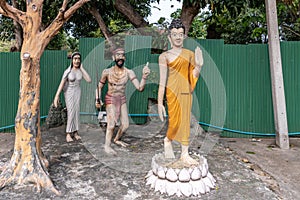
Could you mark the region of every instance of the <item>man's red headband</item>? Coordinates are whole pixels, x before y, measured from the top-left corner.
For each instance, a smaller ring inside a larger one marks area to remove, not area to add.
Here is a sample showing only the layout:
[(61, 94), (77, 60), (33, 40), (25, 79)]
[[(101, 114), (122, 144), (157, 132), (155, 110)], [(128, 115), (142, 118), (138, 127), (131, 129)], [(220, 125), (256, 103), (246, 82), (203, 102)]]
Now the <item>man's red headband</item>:
[(118, 48), (114, 50), (113, 51), (113, 52), (111, 53), (116, 54), (116, 52), (120, 51), (124, 51), (124, 52), (126, 51), (122, 48)]

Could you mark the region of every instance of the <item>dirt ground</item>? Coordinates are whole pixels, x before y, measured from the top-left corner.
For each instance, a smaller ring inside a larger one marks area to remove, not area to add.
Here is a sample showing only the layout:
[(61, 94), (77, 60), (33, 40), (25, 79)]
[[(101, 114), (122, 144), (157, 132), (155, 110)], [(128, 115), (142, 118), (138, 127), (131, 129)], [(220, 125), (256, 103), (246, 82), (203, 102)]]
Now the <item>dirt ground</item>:
[[(156, 192), (147, 185), (146, 186), (145, 177), (147, 173), (151, 168), (151, 158), (157, 153), (161, 153), (163, 149), (163, 139), (165, 135), (166, 128), (166, 124), (152, 122), (145, 125), (131, 125), (122, 140), (130, 144), (127, 148), (120, 147), (113, 144), (112, 147), (118, 152), (118, 156), (110, 156), (104, 153), (103, 148), (105, 133), (105, 129), (97, 125), (85, 124), (81, 126), (80, 134), (83, 140), (70, 143), (65, 143), (65, 127), (63, 126), (43, 131), (43, 151), (50, 163), (49, 174), (57, 189), (61, 192), (61, 196), (57, 196), (51, 192), (44, 190), (40, 193), (36, 192), (35, 188), (31, 186), (18, 186), (14, 185), (3, 188), (0, 192), (0, 199), (72, 199), (104, 199), (136, 199), (140, 200), (149, 199), (186, 199), (188, 198), (174, 196), (170, 197)], [(233, 155), (231, 151), (219, 144), (219, 139), (217, 135), (207, 133), (203, 133), (199, 135), (193, 135), (190, 146), (190, 151), (199, 152), (207, 158), (209, 166), (209, 170), (217, 181), (217, 187), (209, 193), (201, 196), (201, 199), (280, 199), (276, 192), (271, 190), (267, 183), (259, 179), (255, 173)], [(0, 169), (4, 166), (12, 154), (14, 134), (4, 134), (1, 139)], [(178, 156), (180, 150), (179, 145), (175, 143), (174, 150)], [(199, 197), (190, 197), (189, 199), (199, 199)], [(192, 127), (192, 131), (196, 129), (198, 127)]]

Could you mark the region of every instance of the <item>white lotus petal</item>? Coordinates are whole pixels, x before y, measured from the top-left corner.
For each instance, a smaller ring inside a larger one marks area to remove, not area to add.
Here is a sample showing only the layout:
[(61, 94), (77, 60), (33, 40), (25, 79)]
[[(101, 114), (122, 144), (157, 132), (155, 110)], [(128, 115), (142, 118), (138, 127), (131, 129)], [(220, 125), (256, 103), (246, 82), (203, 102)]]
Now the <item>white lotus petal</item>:
[(178, 177), (174, 170), (175, 169), (169, 168), (167, 171), (166, 175), (166, 179), (167, 179), (172, 182), (176, 182), (178, 179)]
[(153, 175), (153, 174), (152, 170), (150, 170), (145, 177), (146, 179)]
[(216, 180), (215, 179), (210, 172), (208, 172), (207, 177), (214, 183), (216, 183)]
[(163, 167), (164, 172), (166, 173), (168, 169), (167, 167)]
[(209, 182), (207, 178), (205, 177), (206, 178), (202, 178), (201, 180), (205, 186), (205, 192), (208, 193), (210, 191)]
[(166, 181), (161, 179), (157, 179), (156, 183), (155, 184), (155, 191), (160, 191), (161, 195), (162, 194), (166, 192), (165, 187)]
[(182, 194), (180, 189), (181, 185), (180, 187), (180, 182), (179, 181), (177, 182), (178, 186), (177, 187), (178, 189), (176, 193), (177, 196), (180, 197), (182, 196)]
[(207, 168), (207, 166), (206, 168), (204, 164), (201, 166), (202, 178), (207, 176), (208, 171)]
[(156, 180), (158, 179), (157, 176), (153, 175), (154, 176), (150, 176), (147, 180), (147, 185), (150, 184), (151, 186), (149, 187), (154, 188)]
[(159, 166), (157, 172), (157, 176), (162, 179), (165, 179), (166, 175), (162, 166)]
[(192, 185), (188, 182), (182, 182), (184, 183), (180, 183), (180, 188), (181, 192), (184, 196), (189, 197), (192, 195), (192, 190), (193, 192), (192, 187)]
[(206, 192), (206, 187), (203, 181), (202, 182), (202, 178), (201, 180), (197, 181), (198, 188), (200, 193), (203, 194), (207, 193)]
[(195, 196), (199, 196), (200, 195), (199, 184), (196, 183), (200, 181), (190, 181), (190, 183), (192, 187), (192, 194)]
[(214, 183), (212, 183), (212, 181), (207, 177), (203, 178), (202, 180), (205, 184), (205, 185), (209, 187), (209, 191), (211, 188), (214, 188)]
[(197, 167), (195, 167), (192, 172), (191, 175), (191, 179), (195, 181), (201, 179), (202, 175), (202, 174), (199, 168)]
[(177, 175), (179, 175), (179, 174), (181, 170), (182, 169), (174, 169)]
[(177, 182), (174, 182), (166, 181), (166, 192), (168, 195), (169, 196), (175, 195), (177, 192), (177, 184), (178, 186)]
[(179, 180), (179, 181), (183, 182), (187, 182), (190, 181), (190, 175), (188, 171), (188, 169), (184, 168), (180, 171), (180, 172), (178, 176)]
[(157, 175), (157, 170), (158, 166), (156, 162), (154, 160), (152, 163), (152, 170), (155, 175)]

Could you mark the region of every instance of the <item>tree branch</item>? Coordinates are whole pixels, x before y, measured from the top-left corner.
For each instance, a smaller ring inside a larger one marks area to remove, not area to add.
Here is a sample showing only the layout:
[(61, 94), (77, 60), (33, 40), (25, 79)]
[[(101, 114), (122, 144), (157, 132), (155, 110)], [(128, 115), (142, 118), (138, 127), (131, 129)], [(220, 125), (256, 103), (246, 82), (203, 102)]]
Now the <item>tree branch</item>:
[(112, 42), (110, 40), (110, 37), (112, 37), (112, 35), (105, 23), (101, 15), (94, 4), (90, 4), (92, 5), (88, 8), (89, 13), (93, 15), (97, 22), (104, 36), (107, 40), (108, 42)]
[(57, 16), (53, 21), (43, 32), (44, 37), (48, 37), (50, 39), (58, 33), (58, 32), (65, 22), (67, 22), (76, 11), (86, 3), (90, 1), (91, 0), (80, 0), (78, 1), (72, 6), (67, 10), (66, 9), (68, 2), (68, 0), (64, 0), (64, 1), (60, 10)]
[[(23, 41), (23, 33), (22, 26), (15, 20), (13, 20), (14, 28), (15, 37), (15, 41), (14, 45), (11, 46), (10, 50), (11, 52), (16, 51), (21, 51), (21, 49)], [(12, 5), (13, 7), (18, 9), (20, 8), (19, 6), (19, 2), (16, 0), (12, 0)]]
[(148, 24), (140, 14), (134, 10), (134, 9), (128, 1), (124, 0), (115, 0), (114, 6), (116, 10), (123, 14), (134, 26), (134, 27), (138, 28), (147, 27), (148, 25)]
[(300, 37), (300, 33), (298, 33), (290, 28), (289, 26), (285, 24), (281, 24), (281, 26), (285, 29), (286, 29), (294, 34), (299, 37)]
[(66, 10), (68, 4), (68, 0), (64, 0), (62, 6), (59, 11), (59, 13), (57, 17), (58, 18), (64, 18), (64, 14)]
[(7, 3), (5, 0), (0, 0), (0, 14), (1, 14), (12, 19), (16, 21), (23, 26), (25, 24), (23, 23), (24, 19), (25, 13), (16, 8), (15, 8)]
[(90, 1), (91, 0), (80, 0), (77, 2), (65, 12), (64, 17), (65, 20), (66, 18), (66, 21), (69, 20), (70, 17), (81, 7), (86, 3)]

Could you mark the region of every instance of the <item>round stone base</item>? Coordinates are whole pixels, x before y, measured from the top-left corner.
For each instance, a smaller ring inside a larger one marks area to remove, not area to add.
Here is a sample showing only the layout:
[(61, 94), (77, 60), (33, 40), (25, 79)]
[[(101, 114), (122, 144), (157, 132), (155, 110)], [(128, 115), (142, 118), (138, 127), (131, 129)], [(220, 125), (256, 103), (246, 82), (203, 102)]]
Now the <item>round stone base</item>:
[(163, 154), (160, 153), (153, 156), (151, 164), (152, 169), (148, 173), (145, 178), (146, 178), (146, 185), (150, 185), (151, 189), (158, 191), (162, 194), (167, 194), (168, 196), (177, 195), (178, 197), (183, 195), (187, 197), (194, 196), (198, 197), (206, 193), (210, 192), (210, 190), (215, 188), (216, 181), (212, 175), (208, 170), (208, 165), (207, 160), (203, 156), (197, 155), (192, 155), (195, 160), (199, 161), (199, 165), (188, 166), (179, 160), (171, 162), (165, 159)]

